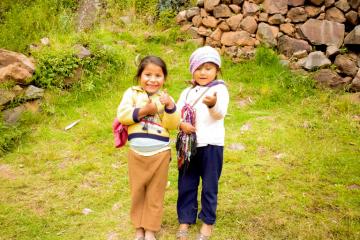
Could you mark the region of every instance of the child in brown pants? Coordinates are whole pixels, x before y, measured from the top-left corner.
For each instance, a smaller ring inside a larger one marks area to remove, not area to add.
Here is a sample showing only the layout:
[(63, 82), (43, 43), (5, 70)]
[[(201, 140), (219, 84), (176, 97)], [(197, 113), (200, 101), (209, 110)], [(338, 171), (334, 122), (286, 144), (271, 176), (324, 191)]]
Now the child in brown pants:
[(128, 156), (129, 178), (131, 194), (131, 220), (136, 229), (135, 240), (155, 240), (155, 232), (160, 230), (163, 212), (163, 206), (164, 196), (167, 180), (168, 170), (171, 154), (170, 152), (169, 129), (176, 129), (180, 121), (180, 115), (177, 110), (173, 99), (165, 92), (160, 90), (163, 85), (167, 75), (167, 70), (166, 65), (163, 60), (155, 56), (148, 56), (140, 61), (136, 77), (140, 85), (131, 87), (125, 91), (124, 95), (118, 108), (117, 116), (121, 124), (128, 126), (128, 137), (130, 148)]

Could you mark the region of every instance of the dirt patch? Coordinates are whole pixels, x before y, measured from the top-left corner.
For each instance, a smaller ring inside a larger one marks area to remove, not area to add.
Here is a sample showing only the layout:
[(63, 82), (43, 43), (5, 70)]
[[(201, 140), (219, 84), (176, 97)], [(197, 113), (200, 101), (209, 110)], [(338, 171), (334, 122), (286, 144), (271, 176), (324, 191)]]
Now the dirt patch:
[(7, 179), (15, 179), (16, 177), (16, 175), (9, 165), (4, 164), (0, 164), (0, 178)]

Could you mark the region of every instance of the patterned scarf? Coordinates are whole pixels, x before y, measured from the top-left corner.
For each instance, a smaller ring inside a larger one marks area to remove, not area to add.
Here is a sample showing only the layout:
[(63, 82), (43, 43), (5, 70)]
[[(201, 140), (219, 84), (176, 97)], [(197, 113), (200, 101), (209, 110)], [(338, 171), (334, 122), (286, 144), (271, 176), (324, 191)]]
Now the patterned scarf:
[[(196, 153), (196, 133), (187, 134), (180, 130), (180, 131), (177, 136), (176, 145), (177, 154), (178, 162), (178, 167), (180, 170), (184, 164), (186, 168), (189, 166), (191, 157), (192, 156)], [(196, 114), (195, 110), (191, 105), (187, 104), (186, 103), (182, 109), (181, 114), (183, 121), (184, 122), (189, 123), (195, 126)]]

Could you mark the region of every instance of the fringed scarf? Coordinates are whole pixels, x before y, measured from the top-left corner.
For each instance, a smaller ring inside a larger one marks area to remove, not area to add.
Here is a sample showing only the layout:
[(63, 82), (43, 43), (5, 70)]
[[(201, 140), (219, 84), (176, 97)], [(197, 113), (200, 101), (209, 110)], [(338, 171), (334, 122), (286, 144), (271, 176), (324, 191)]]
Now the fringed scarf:
[[(196, 138), (196, 133), (187, 134), (180, 130), (177, 136), (176, 145), (177, 154), (178, 162), (178, 168), (180, 169), (185, 165), (186, 169), (189, 166), (191, 157), (196, 153), (196, 147), (197, 143)], [(185, 103), (185, 104), (181, 111), (181, 114), (183, 122), (189, 123), (195, 126), (196, 116), (196, 112), (194, 107), (197, 103), (211, 87), (220, 84), (224, 84), (224, 81), (219, 80), (215, 80), (204, 86), (208, 88), (206, 88), (195, 101), (191, 104)], [(185, 100), (186, 100), (192, 88), (187, 92)]]
[[(184, 165), (186, 169), (189, 166), (191, 157), (196, 153), (196, 133), (187, 134), (181, 130), (180, 130), (177, 136), (176, 146), (178, 163), (178, 167), (179, 169)], [(196, 113), (194, 107), (189, 104), (185, 104), (181, 111), (181, 115), (183, 120), (183, 122), (189, 123), (194, 126), (195, 126), (196, 117)]]

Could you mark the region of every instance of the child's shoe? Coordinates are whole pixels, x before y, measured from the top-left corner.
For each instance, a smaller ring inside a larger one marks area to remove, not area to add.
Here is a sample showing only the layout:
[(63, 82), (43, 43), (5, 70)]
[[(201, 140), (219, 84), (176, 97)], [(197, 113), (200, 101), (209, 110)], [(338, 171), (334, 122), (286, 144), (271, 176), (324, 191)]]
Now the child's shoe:
[(206, 236), (201, 233), (197, 236), (196, 240), (209, 240), (210, 238), (210, 236)]
[(182, 240), (188, 240), (188, 230), (179, 230), (176, 235), (177, 239)]

